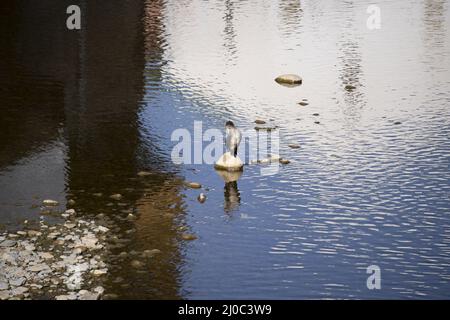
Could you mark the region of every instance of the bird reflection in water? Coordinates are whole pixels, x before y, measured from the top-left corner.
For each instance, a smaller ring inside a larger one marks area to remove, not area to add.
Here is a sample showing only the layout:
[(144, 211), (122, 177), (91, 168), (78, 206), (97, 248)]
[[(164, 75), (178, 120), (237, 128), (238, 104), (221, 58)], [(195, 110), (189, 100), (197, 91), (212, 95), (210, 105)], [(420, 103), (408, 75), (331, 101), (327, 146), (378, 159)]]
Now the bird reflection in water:
[(242, 175), (242, 171), (232, 172), (220, 170), (215, 170), (219, 175), (223, 179), (225, 183), (224, 190), (224, 209), (226, 213), (230, 213), (236, 210), (239, 206), (241, 200), (237, 182)]

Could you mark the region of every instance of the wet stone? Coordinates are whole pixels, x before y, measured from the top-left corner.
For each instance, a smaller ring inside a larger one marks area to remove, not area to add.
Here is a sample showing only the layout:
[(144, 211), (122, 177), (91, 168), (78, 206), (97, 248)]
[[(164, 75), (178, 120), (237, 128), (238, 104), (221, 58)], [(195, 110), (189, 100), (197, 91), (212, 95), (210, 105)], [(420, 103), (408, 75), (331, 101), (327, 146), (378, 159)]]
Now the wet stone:
[(188, 185), (187, 186), (194, 189), (199, 189), (201, 188), (201, 184), (199, 183), (194, 182), (190, 182), (186, 184)]
[(55, 200), (45, 199), (47, 200), (43, 200), (42, 204), (45, 206), (58, 206), (59, 204), (59, 202)]
[(181, 237), (182, 237), (183, 240), (189, 241), (196, 240), (197, 238), (197, 236), (193, 234), (185, 233), (183, 233)]
[(0, 243), (0, 247), (13, 247), (18, 243), (14, 240), (4, 240), (4, 241)]

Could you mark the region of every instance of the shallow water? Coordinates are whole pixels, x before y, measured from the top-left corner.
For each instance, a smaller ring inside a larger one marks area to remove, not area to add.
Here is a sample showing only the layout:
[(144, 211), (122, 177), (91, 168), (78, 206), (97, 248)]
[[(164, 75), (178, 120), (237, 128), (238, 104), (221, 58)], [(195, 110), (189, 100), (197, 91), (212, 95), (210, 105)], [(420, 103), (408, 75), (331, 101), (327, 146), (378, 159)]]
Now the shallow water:
[[(9, 231), (21, 228), (24, 220), (39, 221), (42, 199), (59, 199), (63, 210), (68, 200), (75, 200), (74, 209), (89, 217), (103, 213), (116, 225), (113, 232), (125, 247), (112, 249), (106, 290), (125, 298), (450, 298), (450, 6), (448, 1), (381, 1), (381, 29), (369, 30), (366, 26), (368, 3), (329, 1), (158, 1), (84, 4), (81, 31), (67, 31), (65, 8), (74, 1), (61, 1), (55, 6), (17, 1), (13, 4), (3, 4), (1, 24), (0, 85), (0, 225)], [(210, 165), (177, 165), (171, 162), (172, 132), (179, 127), (193, 131), (195, 121), (202, 121), (203, 129), (221, 128), (229, 118), (243, 130), (254, 128), (254, 119), (262, 119), (279, 126), (281, 155), (292, 161), (273, 175), (261, 175), (261, 165), (247, 165), (237, 184), (226, 184)], [(135, 252), (157, 248), (162, 250), (140, 271), (114, 256), (122, 251)], [(305, 79), (301, 87), (285, 88), (272, 80), (282, 73), (298, 73)], [(381, 268), (382, 290), (367, 290), (367, 266), (377, 265)], [(184, 188), (184, 180), (202, 183), (203, 191)], [(184, 230), (199, 236), (194, 242), (181, 240)], [(208, 195), (205, 204), (199, 204), (196, 198), (201, 191)], [(117, 192), (124, 196), (119, 202), (108, 197)], [(123, 219), (131, 212), (138, 216), (134, 222)], [(147, 177), (136, 176), (141, 169), (153, 173)], [(289, 149), (290, 142), (301, 144), (301, 149)], [(309, 106), (297, 105), (303, 99), (308, 99)], [(53, 222), (59, 218), (43, 216)], [(357, 87), (346, 91), (346, 85)]]

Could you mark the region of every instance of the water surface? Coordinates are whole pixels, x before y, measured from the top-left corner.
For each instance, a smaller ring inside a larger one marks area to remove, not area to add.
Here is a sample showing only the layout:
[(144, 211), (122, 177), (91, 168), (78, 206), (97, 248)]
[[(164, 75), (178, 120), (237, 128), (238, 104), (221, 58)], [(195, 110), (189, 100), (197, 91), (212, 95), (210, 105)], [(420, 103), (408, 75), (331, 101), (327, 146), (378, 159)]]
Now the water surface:
[[(68, 31), (65, 27), (65, 8), (74, 1), (60, 1), (54, 5), (21, 1), (2, 5), (0, 69), (0, 225), (9, 231), (21, 228), (24, 220), (40, 220), (40, 202), (47, 198), (60, 200), (62, 210), (72, 199), (77, 212), (91, 218), (102, 213), (115, 224), (114, 236), (124, 242), (111, 241), (110, 271), (105, 284), (107, 291), (123, 298), (278, 298), (449, 298), (450, 286), (450, 6), (448, 1), (381, 1), (381, 29), (369, 30), (366, 26), (368, 2), (362, 1), (242, 1), (147, 1), (82, 3), (83, 17), (81, 31)], [(193, 131), (195, 121), (202, 121), (203, 129), (221, 128), (229, 118), (244, 130), (254, 128), (254, 119), (263, 119), (280, 127), (280, 154), (292, 161), (273, 175), (261, 175), (260, 166), (247, 166), (236, 184), (226, 184), (210, 165), (176, 165), (171, 161), (172, 131), (180, 127)], [(135, 252), (157, 248), (162, 251), (141, 270), (135, 270), (115, 256), (122, 251)], [(366, 267), (376, 264), (382, 269), (382, 290), (366, 289)], [(283, 88), (272, 80), (282, 73), (298, 73), (305, 79), (302, 87)], [(202, 183), (203, 191), (184, 188), (184, 180)], [(196, 241), (183, 241), (180, 234), (187, 231), (198, 236)], [(118, 203), (108, 196), (117, 192), (124, 196)], [(196, 199), (200, 191), (208, 196), (202, 205)], [(141, 179), (136, 174), (143, 169), (152, 175)], [(134, 222), (124, 219), (131, 212), (138, 217)], [(290, 142), (301, 144), (301, 149), (289, 149)], [(309, 106), (297, 105), (303, 99), (308, 99)]]

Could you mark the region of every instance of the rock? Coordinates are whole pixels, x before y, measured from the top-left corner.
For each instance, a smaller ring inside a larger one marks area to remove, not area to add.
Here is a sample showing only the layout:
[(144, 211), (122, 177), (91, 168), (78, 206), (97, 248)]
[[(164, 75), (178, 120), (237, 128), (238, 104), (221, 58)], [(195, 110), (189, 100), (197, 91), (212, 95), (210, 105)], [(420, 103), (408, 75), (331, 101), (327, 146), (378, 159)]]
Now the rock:
[(98, 269), (91, 271), (91, 274), (94, 276), (101, 276), (107, 274), (107, 270), (105, 269)]
[(345, 88), (345, 90), (350, 91), (354, 90), (355, 88), (356, 90), (356, 87), (352, 85), (346, 85)]
[(116, 294), (109, 293), (111, 294), (105, 294), (103, 298), (105, 300), (115, 300), (119, 298), (120, 297)]
[(258, 120), (253, 121), (257, 124), (266, 124), (266, 121), (257, 119)]
[(21, 236), (23, 236), (27, 235), (27, 232), (23, 231), (18, 231), (17, 234)]
[(400, 121), (396, 121), (395, 123), (394, 121), (394, 125), (399, 125), (402, 123)]
[(309, 105), (309, 103), (304, 101), (302, 101), (298, 103), (300, 106), (305, 106)]
[(95, 236), (91, 235), (86, 235), (88, 236), (85, 236), (80, 239), (81, 241), (81, 245), (89, 249), (95, 248), (98, 242), (98, 240)]
[(297, 85), (303, 84), (302, 83), (302, 79), (300, 76), (293, 74), (283, 74), (285, 75), (281, 75), (276, 78), (275, 81), (280, 84)]
[(43, 263), (42, 264), (38, 264), (30, 267), (27, 269), (31, 272), (40, 272), (44, 270), (49, 270), (50, 268), (47, 264)]
[(60, 295), (55, 297), (56, 300), (76, 300), (77, 298), (78, 297), (74, 294), (70, 294), (66, 295)]
[(54, 257), (51, 253), (47, 252), (43, 252), (39, 254), (42, 259), (46, 260), (50, 260), (54, 258)]
[(9, 284), (6, 282), (0, 281), (0, 291), (7, 290), (9, 288)]
[(53, 232), (47, 235), (47, 239), (55, 240), (60, 234), (59, 232)]
[(72, 229), (76, 227), (76, 224), (74, 223), (65, 223), (64, 226), (65, 227), (68, 229)]
[(274, 130), (276, 130), (276, 128), (274, 127), (265, 127), (257, 126), (253, 128), (257, 131), (265, 131), (270, 132)]
[(196, 240), (197, 238), (197, 236), (193, 234), (185, 233), (183, 233), (181, 237), (182, 237), (182, 239), (187, 241)]
[(197, 199), (200, 203), (204, 203), (206, 200), (206, 195), (204, 193), (200, 193), (200, 194)]
[(261, 164), (267, 164), (272, 162), (279, 161), (281, 157), (278, 155), (269, 155), (269, 157), (264, 159), (254, 160), (251, 161), (252, 164), (256, 164), (254, 163)]
[(231, 171), (231, 172), (236, 171), (242, 171), (244, 165), (242, 161), (238, 156), (234, 157), (230, 152), (227, 152), (221, 156), (217, 161), (215, 164), (215, 168), (216, 170), (220, 170)]
[(105, 227), (101, 226), (99, 226), (98, 228), (97, 226), (96, 232), (105, 233), (109, 231), (109, 229)]
[(9, 292), (7, 291), (0, 291), (0, 300), (7, 300), (10, 296)]
[[(17, 277), (19, 278), (10, 279), (9, 282), (10, 285), (15, 287), (19, 287), (26, 283), (27, 279), (24, 277)], [(0, 289), (1, 291), (1, 287)]]
[(144, 267), (144, 263), (141, 263), (143, 262), (136, 260), (132, 260), (134, 261), (130, 261), (132, 262), (130, 263), (133, 268), (142, 268)]
[(71, 198), (68, 202), (68, 205), (73, 206), (76, 204), (76, 201), (72, 199)]
[(130, 214), (127, 215), (126, 219), (131, 221), (136, 219), (136, 216), (135, 215), (130, 213)]
[(315, 116), (319, 116), (319, 113), (314, 113), (311, 115)]
[(44, 206), (58, 206), (59, 204), (59, 202), (55, 200), (45, 199), (47, 200), (43, 200), (43, 202), (42, 202)]
[(93, 291), (101, 295), (103, 295), (105, 290), (102, 286), (97, 286), (97, 287), (93, 289)]
[(153, 249), (151, 250), (145, 250), (142, 255), (145, 258), (150, 258), (157, 254), (161, 253), (162, 252), (158, 249)]
[(293, 149), (299, 149), (300, 147), (300, 145), (298, 144), (290, 144), (287, 146)]
[(38, 231), (34, 230), (29, 230), (28, 232), (28, 236), (31, 237), (37, 237), (42, 235), (42, 233)]
[(0, 243), (0, 247), (13, 247), (18, 243), (14, 240), (4, 240), (4, 241)]
[(14, 288), (11, 292), (13, 296), (17, 296), (22, 295), (25, 293), (29, 291), (29, 289), (25, 287), (16, 287), (18, 288)]
[(316, 121), (313, 123), (317, 124), (320, 124), (320, 121)]
[(109, 197), (112, 199), (118, 201), (122, 199), (122, 195), (120, 194), (114, 194)]
[(144, 171), (140, 171), (137, 175), (140, 177), (145, 177), (150, 176), (153, 174), (150, 172)]
[(96, 197), (102, 197), (103, 195), (103, 193), (93, 193), (92, 195)]
[(287, 159), (282, 158), (278, 161), (282, 164), (288, 164), (291, 162)]
[(190, 188), (196, 189), (200, 189), (202, 187), (200, 183), (194, 182), (189, 182), (185, 185), (188, 186)]
[(77, 212), (73, 209), (69, 209), (64, 212), (69, 215), (73, 215)]

